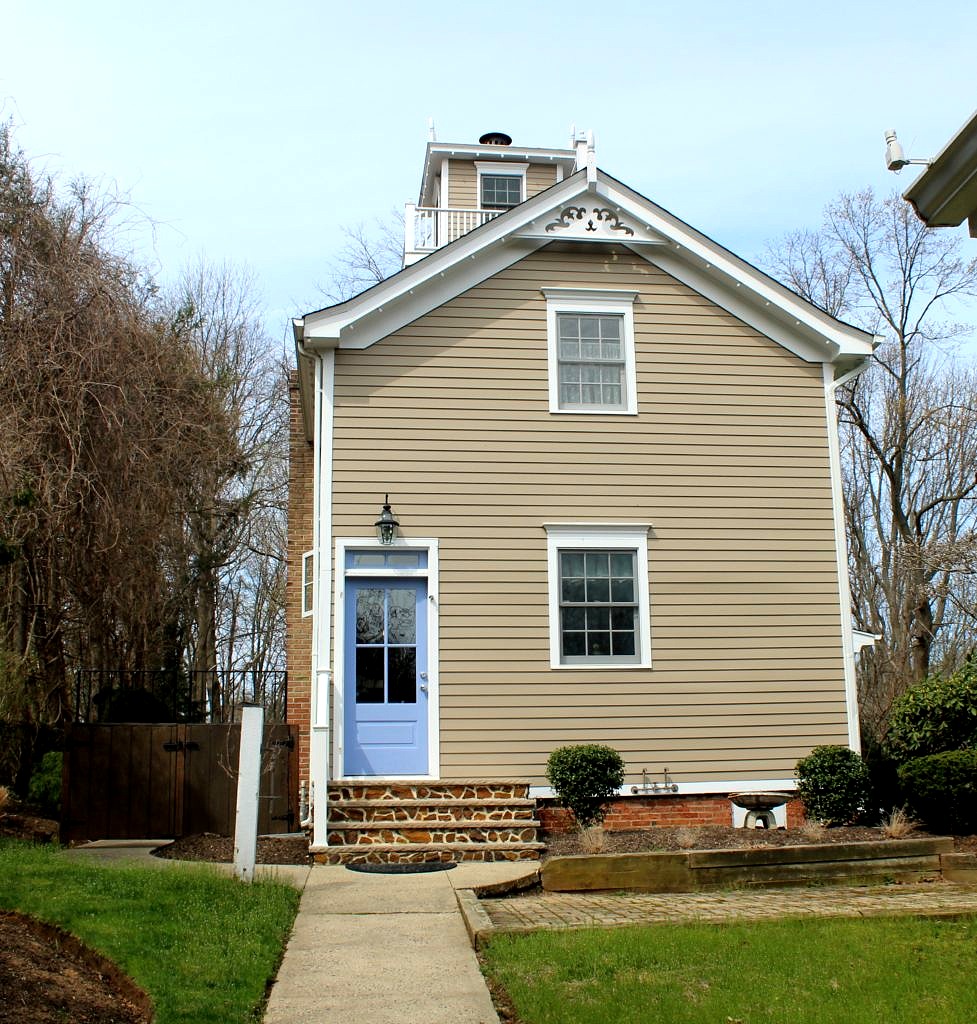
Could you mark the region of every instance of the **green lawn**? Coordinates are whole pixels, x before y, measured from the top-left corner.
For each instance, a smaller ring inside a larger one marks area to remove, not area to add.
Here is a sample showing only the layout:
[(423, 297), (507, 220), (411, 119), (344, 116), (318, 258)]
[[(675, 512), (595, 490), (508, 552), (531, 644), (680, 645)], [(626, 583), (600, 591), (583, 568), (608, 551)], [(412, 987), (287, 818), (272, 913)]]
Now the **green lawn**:
[(668, 926), (535, 933), (523, 936), (498, 936), (484, 952), (485, 972), (507, 991), (524, 1024), (579, 1024), (588, 1020), (605, 1024), (861, 1024), (972, 1024), (977, 1015), (977, 917), (946, 919), (886, 919), (789, 921), (755, 924)]
[(0, 843), (0, 907), (25, 912), (65, 928), (116, 962), (150, 994), (157, 1012), (157, 1024), (242, 1024), (259, 1019), (266, 983), (276, 970), (297, 909), (299, 894), (289, 886), (268, 882), (246, 885), (203, 866), (166, 868), (106, 867), (70, 861), (53, 849), (12, 842)]

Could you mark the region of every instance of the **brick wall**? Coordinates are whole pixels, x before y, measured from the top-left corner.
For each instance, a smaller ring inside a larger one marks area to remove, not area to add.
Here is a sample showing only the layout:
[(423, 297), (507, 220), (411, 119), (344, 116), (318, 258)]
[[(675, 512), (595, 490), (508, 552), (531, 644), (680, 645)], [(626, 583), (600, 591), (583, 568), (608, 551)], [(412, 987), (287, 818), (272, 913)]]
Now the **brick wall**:
[(312, 618), (302, 616), (302, 554), (312, 548), (313, 541), (312, 524), (314, 475), (312, 446), (305, 437), (300, 406), (297, 373), (292, 371), (289, 381), (290, 417), (288, 523), (286, 606), (286, 661), (288, 673), (287, 720), (299, 727), (299, 779), (306, 782), (309, 777), (309, 743), (310, 721)]
[[(673, 796), (622, 796), (613, 801), (604, 822), (605, 830), (614, 831), (655, 827), (691, 827), (713, 825), (729, 826), (732, 820), (730, 803), (727, 797), (712, 795)], [(570, 814), (551, 800), (539, 801), (538, 816), (544, 831), (557, 832), (571, 831), (574, 827)], [(797, 827), (804, 822), (803, 806), (799, 800), (791, 800), (787, 806), (787, 827)]]

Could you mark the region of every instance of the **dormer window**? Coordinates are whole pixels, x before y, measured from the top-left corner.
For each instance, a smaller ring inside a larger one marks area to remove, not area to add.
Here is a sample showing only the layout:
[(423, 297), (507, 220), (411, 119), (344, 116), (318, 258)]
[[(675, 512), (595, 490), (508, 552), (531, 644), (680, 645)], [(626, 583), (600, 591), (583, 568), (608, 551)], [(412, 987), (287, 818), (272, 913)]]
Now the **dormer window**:
[(475, 165), (478, 173), (478, 193), (480, 208), (488, 210), (506, 210), (523, 202), (526, 197), (526, 174), (529, 165), (482, 161), (476, 161)]

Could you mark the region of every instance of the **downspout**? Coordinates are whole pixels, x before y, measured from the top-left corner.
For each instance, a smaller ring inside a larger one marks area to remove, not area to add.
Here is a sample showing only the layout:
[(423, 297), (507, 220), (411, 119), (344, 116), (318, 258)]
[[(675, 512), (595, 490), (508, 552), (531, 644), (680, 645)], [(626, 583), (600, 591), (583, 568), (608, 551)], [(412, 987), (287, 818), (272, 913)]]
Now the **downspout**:
[(313, 849), (328, 846), (328, 798), (330, 723), (330, 629), (329, 596), (331, 592), (331, 481), (332, 459), (332, 392), (334, 349), (313, 350), (296, 331), (296, 346), (300, 356), (313, 360), (315, 382), (313, 424), (313, 558), (314, 567), (312, 628), (309, 764), (310, 782), (307, 817), (302, 823), (303, 827), (313, 827), (312, 845)]
[(836, 537), (836, 548), (843, 655), (843, 661), (848, 727), (849, 748), (860, 753), (861, 746), (852, 616), (852, 606), (848, 559), (848, 547), (845, 520), (844, 496), (837, 414), (836, 393), (838, 388), (850, 382), (867, 369), (869, 363), (867, 359), (835, 380), (833, 364), (822, 363), (824, 382), (834, 529)]

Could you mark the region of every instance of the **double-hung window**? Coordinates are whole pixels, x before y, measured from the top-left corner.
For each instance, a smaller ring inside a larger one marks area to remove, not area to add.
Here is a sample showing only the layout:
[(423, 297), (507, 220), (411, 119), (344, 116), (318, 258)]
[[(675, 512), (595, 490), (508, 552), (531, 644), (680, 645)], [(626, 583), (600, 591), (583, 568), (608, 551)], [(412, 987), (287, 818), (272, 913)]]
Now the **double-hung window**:
[(542, 288), (547, 304), (550, 411), (564, 413), (598, 413), (635, 414), (637, 409), (633, 314), (634, 293), (588, 289)]
[(555, 667), (650, 666), (650, 620), (647, 561), (647, 526), (628, 524), (547, 524), (549, 574), (551, 666)]
[(520, 204), (526, 197), (526, 177), (529, 164), (491, 161), (476, 161), (475, 165), (477, 174), (479, 204), (482, 209), (502, 211)]

